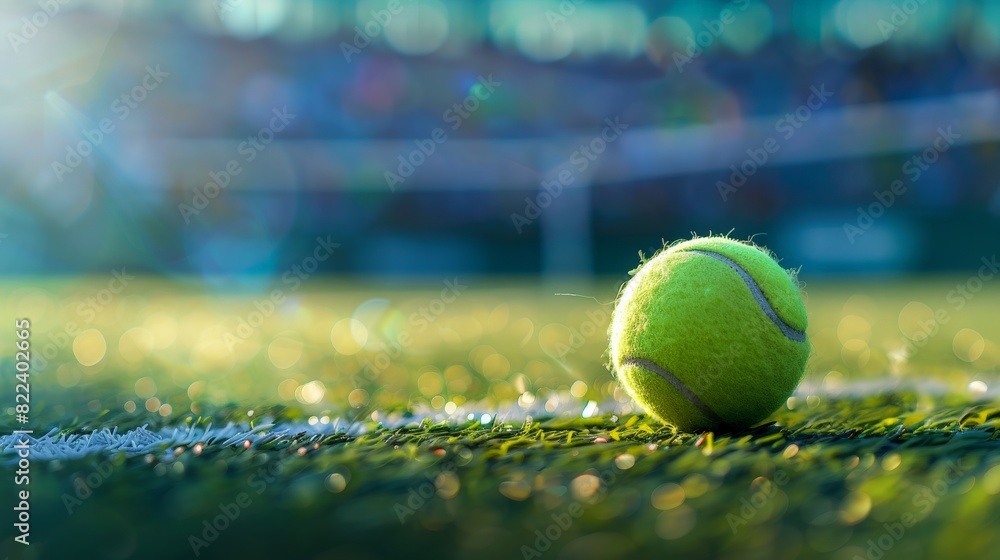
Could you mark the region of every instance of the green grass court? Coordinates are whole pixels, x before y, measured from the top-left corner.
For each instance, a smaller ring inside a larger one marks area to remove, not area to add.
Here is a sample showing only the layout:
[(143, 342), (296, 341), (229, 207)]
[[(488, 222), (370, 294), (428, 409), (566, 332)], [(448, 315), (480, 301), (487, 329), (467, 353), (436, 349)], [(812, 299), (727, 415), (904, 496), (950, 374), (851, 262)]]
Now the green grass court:
[[(459, 286), (395, 292), (357, 285), (307, 285), (287, 297), (248, 334), (239, 322), (255, 323), (256, 298), (205, 296), (204, 288), (139, 278), (102, 305), (103, 282), (47, 281), (4, 286), (2, 305), (15, 316), (31, 318), (33, 350), (56, 355), (32, 373), (32, 427), (51, 444), (32, 464), (32, 559), (70, 540), (92, 558), (256, 557), (349, 558), (648, 558), (669, 550), (676, 558), (873, 558), (990, 557), (998, 545), (1000, 470), (995, 374), (1000, 355), (996, 341), (987, 339), (1000, 296), (987, 288), (959, 301), (952, 292), (965, 278), (939, 278), (920, 282), (818, 283), (805, 286), (813, 352), (806, 378), (789, 403), (761, 425), (739, 433), (681, 433), (637, 412), (605, 367), (606, 331), (617, 283), (563, 287), (462, 280)], [(82, 447), (79, 437), (114, 430)]]

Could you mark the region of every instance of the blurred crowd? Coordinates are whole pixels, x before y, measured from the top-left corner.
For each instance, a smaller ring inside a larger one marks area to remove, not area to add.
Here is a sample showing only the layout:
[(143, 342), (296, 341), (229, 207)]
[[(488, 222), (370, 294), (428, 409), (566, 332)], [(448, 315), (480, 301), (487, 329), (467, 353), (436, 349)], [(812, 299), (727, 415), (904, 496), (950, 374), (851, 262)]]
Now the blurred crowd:
[[(959, 269), (989, 247), (953, 248), (957, 241), (995, 233), (1000, 209), (1000, 169), (996, 165), (997, 137), (965, 135), (889, 204), (871, 208), (916, 153), (908, 140), (924, 106), (977, 95), (989, 102), (1000, 78), (1000, 7), (993, 2), (736, 0), (732, 2), (425, 2), (265, 2), (226, 0), (189, 14), (182, 7), (140, 6), (174, 12), (167, 20), (144, 17), (140, 7), (127, 7), (91, 79), (64, 84), (39, 99), (18, 99), (40, 121), (4, 129), (5, 141), (16, 133), (30, 140), (0, 159), (13, 183), (5, 186), (0, 229), (26, 231), (34, 241), (10, 247), (14, 272), (78, 272), (125, 263), (148, 271), (211, 273), (272, 272), (310, 250), (317, 234), (333, 234), (345, 247), (327, 271), (382, 275), (439, 274), (458, 269), (481, 274), (620, 273), (638, 250), (653, 250), (665, 239), (735, 228), (737, 236), (769, 231), (778, 245), (824, 272)], [(741, 159), (684, 167), (694, 157), (665, 153), (658, 143), (641, 153), (638, 139), (615, 147), (626, 153), (593, 158), (592, 172), (539, 209), (539, 219), (519, 229), (512, 217), (543, 201), (541, 184), (569, 160), (579, 137), (591, 142), (607, 118), (620, 118), (642, 140), (674, 131), (674, 145), (704, 134), (710, 147), (796, 110), (819, 84), (834, 93), (816, 112), (850, 120), (849, 107), (898, 107), (907, 121), (878, 132), (874, 150), (831, 154), (823, 141), (805, 147), (796, 160), (761, 164), (730, 201), (721, 188), (754, 144), (734, 148)], [(396, 185), (385, 177), (417, 162), (413, 180)], [(853, 239), (844, 227), (864, 221), (866, 212), (873, 225)], [(552, 257), (575, 244), (587, 249), (569, 260)], [(142, 81), (152, 71), (167, 75), (154, 90)], [(817, 258), (819, 245), (839, 248), (831, 258)], [(93, 134), (107, 118), (114, 124), (95, 143)], [(988, 124), (1000, 114), (991, 106), (978, 120)], [(278, 130), (272, 117), (283, 110), (288, 117)], [(448, 141), (426, 144), (442, 128)], [(131, 109), (121, 117), (122, 98)]]

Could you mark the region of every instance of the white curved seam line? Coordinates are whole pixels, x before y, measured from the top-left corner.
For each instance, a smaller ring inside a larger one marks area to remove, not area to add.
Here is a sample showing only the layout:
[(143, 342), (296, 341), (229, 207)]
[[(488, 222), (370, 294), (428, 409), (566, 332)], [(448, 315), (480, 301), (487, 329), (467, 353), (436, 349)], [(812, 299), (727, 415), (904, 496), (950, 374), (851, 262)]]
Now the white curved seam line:
[(726, 264), (740, 275), (744, 282), (750, 290), (754, 298), (763, 312), (779, 329), (788, 338), (797, 342), (805, 342), (805, 334), (789, 325), (780, 318), (763, 293), (760, 287), (749, 273), (734, 261), (720, 254), (703, 250), (691, 250), (686, 252), (696, 253), (708, 256)]
[(631, 365), (645, 369), (655, 373), (659, 375), (669, 383), (714, 424), (719, 425), (723, 425), (727, 424), (723, 419), (704, 403), (682, 382), (670, 372), (657, 364), (653, 361), (641, 358), (625, 358), (621, 361), (623, 365)]

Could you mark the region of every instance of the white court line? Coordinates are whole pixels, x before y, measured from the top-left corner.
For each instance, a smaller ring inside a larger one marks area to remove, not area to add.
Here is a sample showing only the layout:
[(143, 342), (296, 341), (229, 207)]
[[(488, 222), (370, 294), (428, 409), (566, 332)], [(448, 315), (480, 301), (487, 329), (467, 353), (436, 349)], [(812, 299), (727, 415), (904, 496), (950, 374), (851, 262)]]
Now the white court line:
[[(361, 422), (335, 419), (326, 424), (297, 423), (280, 425), (260, 424), (252, 429), (248, 424), (198, 427), (172, 427), (154, 431), (144, 426), (119, 433), (118, 428), (106, 428), (88, 433), (58, 434), (55, 428), (44, 435), (31, 438), (31, 458), (41, 460), (61, 460), (82, 458), (90, 455), (124, 453), (128, 456), (168, 453), (177, 446), (191, 446), (198, 443), (209, 445), (239, 445), (248, 440), (254, 446), (285, 437), (341, 434), (360, 435), (367, 431)], [(426, 419), (433, 423), (448, 422), (458, 424), (487, 416), (494, 421), (504, 423), (523, 423), (526, 418), (567, 417), (591, 416), (610, 413), (627, 414), (633, 411), (629, 404), (610, 401), (598, 406), (566, 396), (553, 412), (545, 411), (544, 399), (539, 397), (532, 406), (526, 409), (516, 405), (500, 411), (488, 405), (465, 407), (450, 415), (434, 410), (419, 410), (415, 415), (390, 417), (381, 423), (390, 429), (419, 424)], [(935, 380), (880, 379), (846, 381), (834, 391), (823, 390), (822, 384), (803, 382), (793, 396), (848, 397), (897, 392), (916, 392), (933, 395), (962, 394), (951, 386)], [(3, 435), (0, 439), (0, 458), (8, 460), (16, 457), (14, 445), (23, 436)], [(980, 399), (994, 398), (1000, 395), (1000, 379), (987, 392), (975, 398)]]

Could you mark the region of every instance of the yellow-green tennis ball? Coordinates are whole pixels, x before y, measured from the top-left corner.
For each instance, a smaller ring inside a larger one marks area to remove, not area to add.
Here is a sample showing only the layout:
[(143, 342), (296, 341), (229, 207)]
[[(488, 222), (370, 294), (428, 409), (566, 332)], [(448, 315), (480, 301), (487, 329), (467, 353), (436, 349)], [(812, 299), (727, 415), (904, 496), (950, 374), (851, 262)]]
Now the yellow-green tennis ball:
[(724, 237), (697, 238), (669, 247), (639, 267), (624, 288), (614, 311), (610, 329), (610, 362), (624, 388), (648, 413), (685, 431), (739, 429), (762, 421), (783, 404), (802, 379), (810, 349), (806, 335), (807, 315), (796, 282), (767, 252), (755, 246)]

